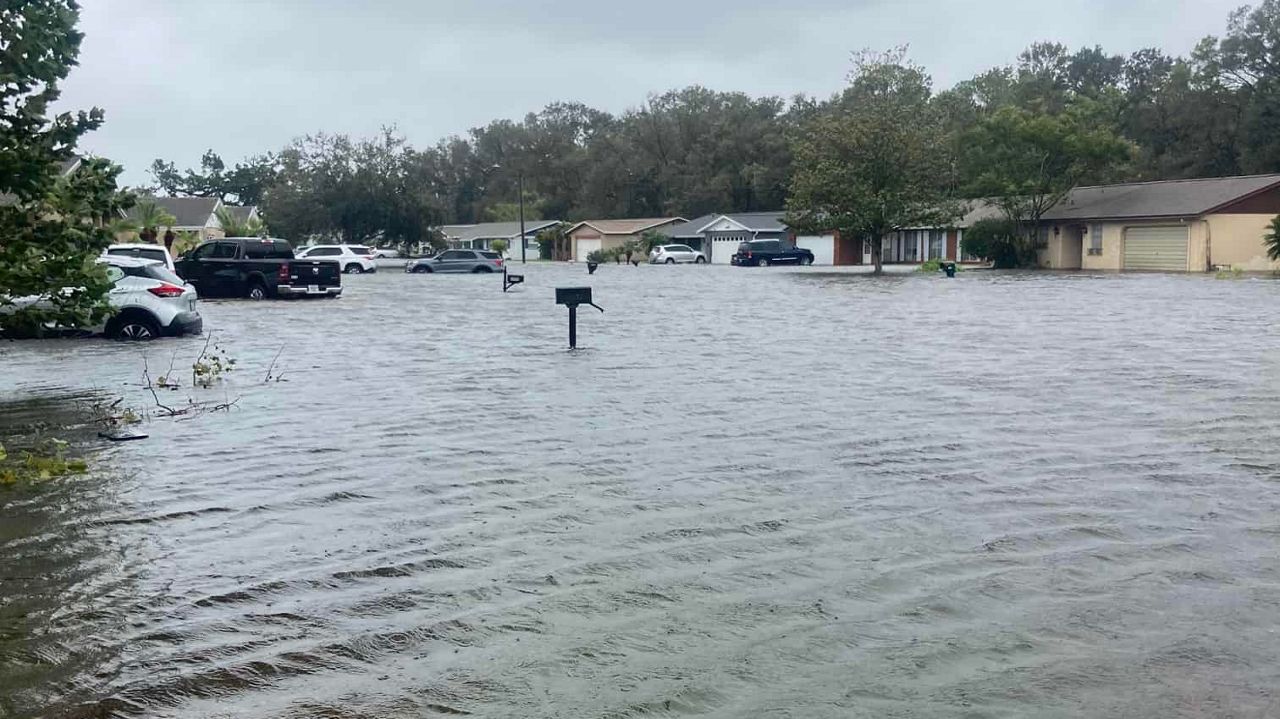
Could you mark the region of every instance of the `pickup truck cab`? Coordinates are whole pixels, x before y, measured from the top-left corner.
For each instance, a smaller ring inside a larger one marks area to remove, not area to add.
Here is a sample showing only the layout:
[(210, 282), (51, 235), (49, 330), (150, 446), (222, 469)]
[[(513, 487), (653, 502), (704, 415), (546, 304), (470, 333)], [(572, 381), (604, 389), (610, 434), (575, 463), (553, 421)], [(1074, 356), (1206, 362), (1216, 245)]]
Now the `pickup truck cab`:
[(769, 266), (775, 264), (810, 265), (814, 262), (814, 255), (807, 249), (787, 246), (781, 240), (754, 240), (740, 244), (737, 251), (731, 258), (731, 264), (742, 266)]
[(310, 296), (335, 297), (341, 295), (341, 268), (336, 261), (329, 259), (295, 259), (292, 246), (284, 239), (252, 238), (225, 238), (206, 241), (184, 255), (175, 263), (177, 274), (196, 287), (201, 297), (245, 297), (256, 300), (274, 297)]

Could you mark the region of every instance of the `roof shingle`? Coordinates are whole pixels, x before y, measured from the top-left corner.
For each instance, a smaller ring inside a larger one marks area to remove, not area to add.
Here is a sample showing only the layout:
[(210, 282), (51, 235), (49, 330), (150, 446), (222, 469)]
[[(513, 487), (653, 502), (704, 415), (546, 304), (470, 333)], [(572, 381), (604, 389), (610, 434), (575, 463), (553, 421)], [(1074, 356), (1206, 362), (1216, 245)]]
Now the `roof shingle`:
[(1280, 174), (1148, 182), (1075, 188), (1057, 205), (1045, 215), (1044, 219), (1054, 221), (1178, 217), (1199, 216), (1219, 207), (1280, 184)]

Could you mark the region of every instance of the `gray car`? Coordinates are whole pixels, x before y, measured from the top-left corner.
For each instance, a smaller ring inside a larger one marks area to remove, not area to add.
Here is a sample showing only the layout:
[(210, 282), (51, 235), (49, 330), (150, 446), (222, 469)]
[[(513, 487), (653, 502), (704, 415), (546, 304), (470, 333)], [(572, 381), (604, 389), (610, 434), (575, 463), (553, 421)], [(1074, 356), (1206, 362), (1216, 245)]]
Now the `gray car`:
[(405, 273), (482, 273), (501, 272), (503, 268), (503, 260), (497, 252), (477, 250), (446, 250), (433, 257), (410, 261), (405, 267)]

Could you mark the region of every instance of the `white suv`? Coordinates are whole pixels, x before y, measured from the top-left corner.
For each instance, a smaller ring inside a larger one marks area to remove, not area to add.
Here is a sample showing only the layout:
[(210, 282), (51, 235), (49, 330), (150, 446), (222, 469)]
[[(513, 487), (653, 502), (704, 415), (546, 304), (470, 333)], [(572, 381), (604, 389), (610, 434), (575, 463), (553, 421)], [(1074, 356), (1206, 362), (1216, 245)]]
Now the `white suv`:
[(318, 259), (322, 258), (336, 260), (339, 264), (342, 272), (350, 274), (371, 273), (377, 271), (377, 265), (375, 261), (375, 251), (369, 247), (352, 245), (317, 245), (298, 249), (296, 255), (297, 259)]
[(705, 255), (685, 245), (667, 245), (655, 246), (650, 253), (649, 260), (650, 264), (666, 264), (687, 263), (702, 264), (707, 262)]
[[(104, 256), (97, 261), (106, 265), (107, 274), (112, 284), (106, 299), (118, 311), (103, 324), (95, 327), (60, 328), (46, 328), (56, 334), (102, 334), (115, 339), (144, 341), (167, 335), (200, 334), (202, 330), (202, 319), (198, 311), (196, 290), (156, 261), (122, 256)], [(19, 297), (3, 307), (4, 311), (13, 311), (22, 307), (49, 303), (48, 297)], [(63, 292), (75, 291), (69, 288)]]

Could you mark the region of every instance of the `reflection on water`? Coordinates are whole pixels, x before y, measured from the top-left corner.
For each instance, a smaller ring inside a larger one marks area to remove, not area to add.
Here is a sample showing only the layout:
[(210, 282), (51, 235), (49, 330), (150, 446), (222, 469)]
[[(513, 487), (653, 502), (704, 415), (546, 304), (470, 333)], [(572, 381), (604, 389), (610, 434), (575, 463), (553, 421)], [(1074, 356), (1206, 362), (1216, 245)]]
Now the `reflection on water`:
[[(1187, 277), (966, 273), (952, 281), (925, 275), (876, 280), (837, 273), (702, 267), (530, 267), (527, 284), (504, 296), (494, 277), (356, 276), (339, 302), (206, 303), (206, 319), (239, 367), (209, 398), (240, 398), (232, 413), (148, 423), (149, 441), (103, 448), (91, 475), (36, 489), (0, 490), (0, 716), (414, 717), (466, 713), (485, 717), (1268, 716), (1280, 678), (1280, 404), (1280, 327), (1273, 321), (1280, 283)], [(137, 347), (99, 341), (0, 345), (0, 400), (100, 391), (142, 408), (152, 401), (138, 385), (144, 351), (151, 368), (196, 355), (202, 340), (184, 339)], [(607, 314), (580, 317), (580, 353), (565, 352), (566, 312), (553, 304), (553, 286), (590, 284)], [(261, 383), (277, 351), (287, 382)]]

